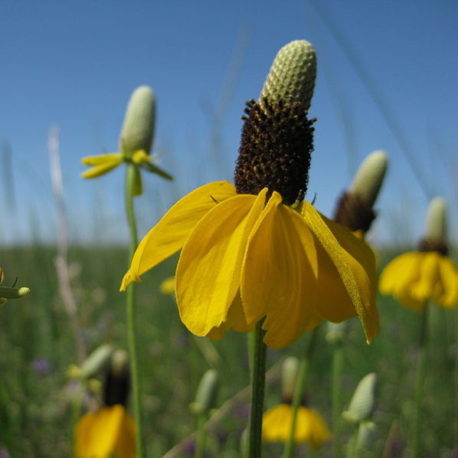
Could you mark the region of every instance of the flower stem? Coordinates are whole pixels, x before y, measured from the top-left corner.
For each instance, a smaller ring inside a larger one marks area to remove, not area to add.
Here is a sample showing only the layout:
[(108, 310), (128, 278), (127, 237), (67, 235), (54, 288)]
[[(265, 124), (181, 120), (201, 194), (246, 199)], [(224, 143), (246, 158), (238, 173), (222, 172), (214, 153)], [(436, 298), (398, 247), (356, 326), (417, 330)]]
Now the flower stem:
[(419, 341), (419, 345), (417, 367), (415, 383), (415, 415), (413, 425), (412, 457), (416, 457), (420, 456), (421, 448), (421, 433), (422, 411), (422, 403), (426, 364), (426, 355), (428, 336), (428, 324), (429, 304), (426, 304), (425, 308), (422, 313), (420, 326)]
[(295, 435), (297, 419), (297, 414), (303, 395), (307, 380), (308, 371), (311, 358), (313, 354), (319, 332), (320, 326), (316, 326), (313, 330), (309, 339), (304, 353), (299, 364), (298, 373), (293, 395), (292, 406), (292, 413), (291, 426), (288, 440), (285, 445), (283, 456), (283, 458), (291, 458), (294, 456), (295, 442)]
[[(129, 353), (131, 372), (134, 414), (136, 421), (136, 452), (138, 458), (142, 458), (146, 457), (142, 434), (143, 428), (143, 413), (140, 392), (140, 379), (137, 344), (136, 337), (137, 331), (135, 303), (135, 283), (131, 283), (127, 289), (126, 305), (127, 309), (127, 340)], [(134, 207), (135, 169), (135, 165), (131, 164), (127, 164), (125, 194), (125, 199), (126, 213), (130, 236), (130, 245), (129, 262), (132, 258), (138, 243), (137, 232), (137, 227)]]
[(341, 400), (341, 392), (340, 387), (343, 364), (343, 346), (341, 341), (334, 343), (332, 374), (332, 408), (333, 430), (333, 446), (334, 456), (338, 458), (341, 454), (340, 432), (341, 426), (341, 413), (342, 409)]
[(266, 347), (263, 341), (264, 332), (262, 329), (262, 320), (256, 325), (255, 335), (254, 350), (252, 358), (251, 403), (251, 407), (249, 429), (249, 452), (248, 456), (251, 458), (261, 458), (262, 433), (262, 421), (264, 398), (265, 380)]
[(204, 455), (206, 435), (205, 426), (207, 419), (205, 413), (201, 413), (198, 418), (197, 434), (195, 447), (194, 458), (202, 458)]

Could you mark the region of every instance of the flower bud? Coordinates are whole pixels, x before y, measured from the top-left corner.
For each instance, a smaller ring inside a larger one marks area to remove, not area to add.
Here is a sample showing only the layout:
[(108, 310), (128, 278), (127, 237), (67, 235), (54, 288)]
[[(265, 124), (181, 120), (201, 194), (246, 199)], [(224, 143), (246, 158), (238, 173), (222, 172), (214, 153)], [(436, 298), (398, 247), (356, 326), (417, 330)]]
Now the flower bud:
[(358, 423), (369, 418), (372, 414), (375, 407), (376, 399), (376, 395), (375, 393), (377, 381), (377, 377), (375, 373), (370, 373), (361, 379), (353, 395), (348, 409), (341, 415), (347, 420), (356, 423)]
[(218, 374), (216, 370), (212, 369), (206, 371), (201, 380), (198, 388), (196, 396), (195, 401), (190, 404), (190, 409), (192, 413), (199, 415), (207, 413), (215, 406), (218, 387)]
[(79, 368), (76, 366), (71, 366), (68, 372), (69, 377), (73, 378), (88, 379), (95, 376), (101, 371), (106, 368), (110, 360), (111, 356), (113, 352), (113, 347), (109, 344), (103, 344), (95, 349), (86, 359)]
[(127, 156), (131, 156), (136, 151), (143, 150), (146, 154), (150, 153), (153, 139), (155, 124), (155, 97), (152, 89), (147, 86), (139, 86), (132, 94), (127, 107), (120, 137), (120, 151)]
[(357, 450), (372, 450), (374, 442), (374, 436), (377, 428), (375, 423), (372, 421), (364, 421), (360, 423), (357, 438), (357, 442), (356, 444)]
[(372, 207), (376, 200), (380, 190), (387, 170), (388, 162), (388, 158), (385, 152), (380, 150), (369, 154), (361, 164), (354, 177), (354, 179), (349, 189), (349, 193), (356, 195), (368, 206)]
[(347, 326), (348, 321), (344, 321), (340, 323), (336, 323), (328, 322), (327, 321), (325, 338), (327, 342), (334, 344), (341, 343), (345, 336), (348, 325)]
[(282, 397), (285, 401), (288, 400), (292, 400), (296, 383), (299, 363), (297, 357), (286, 357), (282, 365), (281, 379), (282, 381)]

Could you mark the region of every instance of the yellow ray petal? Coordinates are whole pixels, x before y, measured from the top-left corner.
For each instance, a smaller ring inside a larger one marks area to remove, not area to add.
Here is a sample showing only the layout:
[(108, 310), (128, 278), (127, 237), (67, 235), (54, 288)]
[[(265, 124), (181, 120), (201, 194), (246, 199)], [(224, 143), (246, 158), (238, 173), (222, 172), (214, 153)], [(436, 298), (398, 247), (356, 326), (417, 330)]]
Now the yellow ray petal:
[(89, 169), (82, 173), (80, 177), (88, 179), (99, 177), (107, 173), (118, 166), (121, 162), (121, 160), (109, 160), (104, 162)]
[(418, 301), (425, 301), (434, 297), (436, 292), (441, 293), (440, 288), (442, 286), (439, 282), (440, 278), (439, 265), (440, 254), (435, 252), (425, 252), (420, 254), (423, 258), (420, 265), (420, 274), (416, 282), (411, 287), (410, 291), (412, 298)]
[(242, 301), (248, 322), (254, 322), (267, 315), (262, 327), (267, 331), (264, 342), (274, 348), (284, 347), (296, 339), (306, 330), (316, 325), (319, 321), (315, 312), (315, 277), (305, 251), (310, 248), (312, 258), (315, 250), (312, 235), (298, 214), (282, 205), (281, 195), (274, 192), (250, 236), (243, 267), (241, 290)]
[[(325, 253), (318, 251), (318, 258), (319, 262), (324, 259), (323, 254), (329, 256), (339, 275), (333, 279), (326, 277), (332, 283), (325, 285), (320, 281), (319, 286), (325, 286), (318, 293), (318, 300), (317, 312), (323, 311), (323, 316), (333, 321), (334, 314), (339, 314), (341, 305), (337, 302), (333, 305), (328, 302), (324, 303), (325, 307), (321, 308), (321, 301), (320, 296), (326, 297), (327, 289), (338, 290), (341, 281), (362, 323), (368, 342), (379, 332), (378, 312), (375, 303), (375, 258), (373, 252), (367, 244), (353, 235), (349, 230), (318, 213), (310, 203), (304, 202), (302, 214), (305, 220), (321, 245)], [(345, 302), (345, 295), (341, 298)], [(330, 314), (329, 318), (325, 314)]]
[(205, 215), (199, 222), (189, 237), (184, 246), (178, 263), (176, 281), (178, 307), (182, 321), (192, 333), (202, 336), (208, 334), (212, 328), (217, 327), (226, 320), (229, 308), (240, 286), (240, 275), (242, 261), (249, 233), (264, 207), (266, 188), (257, 197), (250, 195), (237, 195), (220, 203)]
[(76, 454), (77, 458), (105, 458), (113, 452), (115, 447), (123, 420), (125, 411), (123, 406), (119, 405), (103, 408), (96, 412), (92, 412), (88, 413), (81, 419), (76, 428)]
[(92, 166), (94, 166), (102, 164), (106, 162), (115, 161), (119, 163), (122, 161), (123, 155), (120, 153), (108, 153), (110, 154), (106, 154), (96, 155), (84, 157), (81, 159), (81, 163), (85, 165)]
[(304, 407), (299, 407), (297, 414), (296, 439), (297, 442), (307, 442), (314, 450), (318, 450), (326, 442), (330, 439), (331, 434), (326, 424), (320, 414), (316, 410)]
[(266, 411), (263, 416), (262, 435), (265, 440), (273, 442), (282, 441), (287, 441), (291, 425), (291, 406), (286, 404), (281, 404)]
[(208, 184), (196, 189), (178, 201), (145, 236), (137, 248), (134, 255), (129, 269), (122, 281), (120, 290), (125, 290), (131, 281), (141, 281), (140, 276), (182, 248), (190, 233), (205, 214), (219, 203), (235, 195), (235, 190), (232, 184), (223, 181)]
[(115, 445), (114, 452), (115, 458), (136, 458), (136, 445), (135, 428), (136, 430), (135, 422), (132, 416), (125, 412), (123, 418), (118, 439)]
[(417, 252), (407, 252), (397, 257), (387, 264), (380, 277), (379, 288), (381, 293), (395, 295), (402, 294), (404, 297), (414, 282), (416, 282), (420, 274), (421, 254)]
[(439, 301), (439, 303), (445, 307), (452, 307), (457, 305), (458, 301), (458, 272), (451, 260), (445, 257), (441, 257), (440, 264), (440, 271), (441, 281), (443, 285), (443, 294)]

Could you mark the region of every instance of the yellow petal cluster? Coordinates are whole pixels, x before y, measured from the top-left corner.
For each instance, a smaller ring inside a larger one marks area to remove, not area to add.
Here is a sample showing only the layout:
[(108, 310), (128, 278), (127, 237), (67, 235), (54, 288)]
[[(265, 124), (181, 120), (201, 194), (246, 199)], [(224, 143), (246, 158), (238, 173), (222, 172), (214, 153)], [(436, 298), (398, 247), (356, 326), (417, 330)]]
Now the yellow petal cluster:
[(397, 257), (387, 265), (381, 275), (379, 287), (383, 294), (392, 295), (407, 307), (418, 310), (423, 310), (427, 302), (431, 300), (444, 307), (449, 308), (456, 306), (458, 302), (458, 273), (457, 269), (451, 260), (445, 256), (435, 251), (427, 251), (423, 252), (407, 252)]
[[(296, 443), (308, 443), (313, 450), (318, 450), (326, 442), (330, 439), (331, 435), (329, 430), (323, 419), (317, 411), (313, 409), (304, 407), (299, 407), (297, 413), (295, 440)], [(291, 427), (292, 415), (292, 407), (288, 404), (281, 404), (264, 412), (262, 433), (264, 440), (272, 442), (284, 442), (288, 441)]]
[(75, 431), (76, 445), (75, 443), (76, 458), (136, 458), (135, 435), (135, 424), (133, 419), (126, 411), (122, 405), (113, 405), (115, 406), (101, 408), (96, 412), (88, 412), (79, 422)]
[(129, 283), (140, 280), (141, 275), (181, 249), (176, 275), (177, 302), (182, 323), (195, 335), (219, 338), (227, 328), (242, 332), (253, 329), (257, 321), (264, 318), (265, 343), (273, 348), (281, 348), (291, 343), (305, 331), (315, 327), (323, 318), (336, 323), (358, 314), (369, 342), (378, 331), (378, 316), (375, 304), (375, 261), (371, 249), (348, 230), (324, 217), (309, 202), (303, 202), (300, 212), (282, 204), (282, 197), (276, 191), (267, 199), (267, 189), (263, 189), (258, 195), (237, 194), (233, 185), (223, 180), (202, 186), (179, 200), (145, 236), (135, 252), (130, 268), (123, 278), (120, 290), (125, 290)]

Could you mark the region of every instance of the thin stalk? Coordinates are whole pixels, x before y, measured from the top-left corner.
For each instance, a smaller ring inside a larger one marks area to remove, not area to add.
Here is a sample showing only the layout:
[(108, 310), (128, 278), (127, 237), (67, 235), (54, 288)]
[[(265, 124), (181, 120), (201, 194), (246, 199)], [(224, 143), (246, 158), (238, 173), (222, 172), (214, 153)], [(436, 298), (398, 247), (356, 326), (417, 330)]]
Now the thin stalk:
[(194, 458), (203, 458), (204, 456), (205, 445), (206, 435), (205, 427), (206, 421), (206, 413), (201, 413), (198, 417), (197, 435), (196, 440), (196, 446), (194, 456)]
[(429, 304), (426, 304), (425, 308), (421, 315), (420, 331), (419, 336), (419, 345), (416, 377), (415, 382), (415, 415), (413, 425), (412, 457), (416, 457), (420, 456), (421, 448), (421, 434), (422, 412), (422, 405), (424, 381), (425, 377), (428, 334), (428, 324)]
[(358, 456), (358, 439), (361, 426), (361, 423), (358, 423), (358, 424), (355, 428), (350, 438), (348, 445), (348, 452), (347, 457), (350, 458), (357, 458)]
[[(127, 309), (127, 341), (128, 345), (130, 362), (133, 400), (134, 414), (136, 421), (136, 452), (138, 458), (146, 458), (146, 453), (143, 441), (143, 412), (141, 400), (140, 373), (139, 368), (137, 342), (136, 338), (137, 330), (135, 303), (135, 295), (136, 283), (131, 283), (127, 289), (126, 305)], [(134, 205), (135, 172), (135, 165), (127, 163), (126, 178), (125, 195), (126, 215), (129, 228), (130, 240), (130, 245), (129, 262), (132, 258), (138, 243), (137, 228)]]
[(256, 325), (255, 336), (255, 342), (252, 360), (253, 366), (252, 370), (251, 389), (251, 407), (249, 429), (249, 458), (261, 458), (262, 434), (262, 422), (264, 399), (265, 381), (266, 347), (263, 341), (264, 332), (262, 329), (262, 320)]
[(340, 440), (341, 418), (342, 407), (341, 398), (341, 381), (343, 365), (343, 357), (344, 355), (342, 342), (335, 342), (333, 354), (332, 373), (332, 409), (333, 429), (332, 427), (333, 435), (333, 447), (334, 457), (339, 458), (341, 455), (341, 444)]
[(297, 419), (297, 414), (305, 389), (310, 361), (314, 351), (319, 331), (319, 326), (314, 328), (307, 344), (304, 354), (301, 359), (299, 364), (298, 373), (293, 396), (291, 408), (292, 408), (292, 413), (291, 426), (288, 440), (285, 445), (283, 456), (285, 458), (291, 458), (294, 456), (295, 442), (295, 435)]

